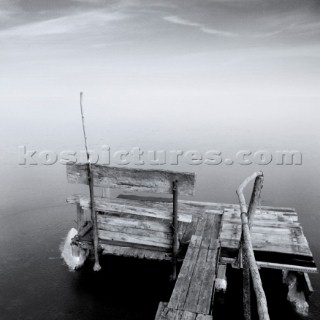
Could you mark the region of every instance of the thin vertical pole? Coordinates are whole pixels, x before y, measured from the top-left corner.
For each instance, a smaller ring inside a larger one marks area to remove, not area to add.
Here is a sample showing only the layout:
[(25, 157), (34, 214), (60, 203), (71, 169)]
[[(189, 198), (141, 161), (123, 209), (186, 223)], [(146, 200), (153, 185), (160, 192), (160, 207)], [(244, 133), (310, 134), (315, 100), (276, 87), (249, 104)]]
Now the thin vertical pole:
[(172, 276), (172, 280), (175, 281), (177, 277), (177, 265), (178, 245), (178, 182), (179, 181), (175, 180), (172, 185), (173, 195), (173, 265)]
[(94, 194), (94, 190), (93, 175), (92, 170), (89, 153), (87, 143), (87, 139), (85, 127), (84, 116), (82, 102), (83, 97), (83, 93), (81, 91), (80, 96), (80, 105), (82, 120), (82, 125), (84, 137), (86, 153), (88, 165), (88, 181), (90, 194), (91, 206), (91, 217), (93, 228), (93, 236), (94, 256), (95, 262), (93, 270), (98, 272), (101, 268), (101, 267), (99, 263), (98, 248), (98, 235), (97, 218), (97, 214), (95, 209)]

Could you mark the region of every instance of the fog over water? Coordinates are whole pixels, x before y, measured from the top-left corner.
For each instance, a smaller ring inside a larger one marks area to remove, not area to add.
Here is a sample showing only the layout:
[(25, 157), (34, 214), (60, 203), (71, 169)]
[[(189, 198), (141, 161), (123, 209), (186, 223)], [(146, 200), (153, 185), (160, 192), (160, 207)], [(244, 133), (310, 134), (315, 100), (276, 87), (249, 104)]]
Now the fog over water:
[[(107, 270), (100, 276), (93, 276), (90, 272), (70, 273), (59, 258), (59, 244), (74, 224), (75, 208), (65, 203), (66, 197), (80, 191), (87, 192), (86, 188), (67, 184), (64, 165), (58, 163), (51, 165), (19, 165), (21, 146), (37, 151), (52, 150), (58, 154), (66, 150), (79, 151), (84, 150), (79, 105), (79, 92), (83, 90), (89, 146), (98, 152), (106, 144), (113, 151), (138, 147), (146, 151), (153, 150), (196, 150), (204, 154), (209, 150), (221, 151), (223, 159), (234, 159), (239, 150), (257, 151), (265, 150), (274, 156), (277, 151), (296, 150), (302, 153), (302, 165), (278, 165), (273, 161), (267, 165), (251, 164), (191, 165), (182, 159), (178, 166), (168, 164), (155, 167), (176, 170), (193, 171), (197, 173), (196, 200), (237, 203), (235, 191), (241, 181), (255, 170), (263, 170), (266, 176), (261, 202), (267, 205), (295, 207), (318, 266), (320, 262), (319, 231), (320, 224), (319, 201), (320, 188), (319, 177), (320, 34), (319, 5), (317, 1), (286, 0), (200, 1), (162, 1), (130, 0), (125, 1), (81, 0), (68, 1), (0, 0), (0, 161), (1, 191), (0, 210), (0, 307), (2, 319), (100, 319), (148, 319), (154, 312), (158, 301), (166, 296), (166, 266), (151, 265), (108, 260), (106, 266), (113, 272), (126, 274), (117, 284)], [(310, 320), (320, 319), (320, 276), (312, 274), (311, 278), (315, 291), (310, 303)], [(95, 286), (103, 281), (110, 284), (112, 293), (96, 292)], [(138, 284), (145, 288), (141, 298), (133, 297)], [(145, 283), (135, 283), (137, 274), (146, 276)]]

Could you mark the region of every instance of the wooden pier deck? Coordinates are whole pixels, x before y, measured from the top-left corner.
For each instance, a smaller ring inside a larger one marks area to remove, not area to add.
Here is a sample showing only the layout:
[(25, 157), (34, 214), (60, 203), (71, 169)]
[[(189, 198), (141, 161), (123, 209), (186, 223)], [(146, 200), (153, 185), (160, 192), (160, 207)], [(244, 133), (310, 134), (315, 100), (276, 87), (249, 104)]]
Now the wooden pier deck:
[[(198, 320), (203, 319), (208, 320), (212, 319), (212, 310), (215, 292), (215, 283), (218, 276), (218, 269), (225, 270), (227, 265), (233, 266), (238, 253), (241, 230), (240, 210), (239, 205), (190, 201), (179, 201), (180, 209), (192, 215), (192, 223), (188, 225), (180, 240), (181, 245), (180, 258), (186, 252), (181, 269), (169, 302), (160, 302), (155, 320), (173, 320), (187, 319)], [(280, 269), (284, 271), (300, 272), (304, 274), (318, 272), (306, 238), (299, 222), (297, 212), (291, 208), (279, 208), (263, 206), (257, 210), (252, 227), (252, 238), (254, 251), (258, 265), (262, 268)]]
[[(71, 246), (77, 246), (83, 256), (94, 254), (94, 271), (100, 270), (99, 254), (105, 254), (159, 260), (167, 260), (172, 262), (172, 280), (176, 280), (169, 302), (161, 302), (155, 320), (175, 320), (184, 319), (195, 320), (212, 319), (215, 288), (224, 290), (223, 283), (227, 266), (243, 269), (243, 302), (245, 319), (250, 319), (250, 279), (252, 279), (260, 319), (269, 320), (267, 301), (258, 268), (280, 269), (283, 273), (283, 278), (290, 289), (287, 296), (306, 313), (307, 309), (306, 300), (312, 291), (307, 273), (318, 272), (306, 238), (298, 221), (298, 214), (293, 208), (257, 207), (263, 183), (263, 172), (256, 172), (245, 180), (237, 190), (240, 205), (181, 200), (179, 196), (193, 196), (195, 191), (195, 174), (160, 170), (146, 170), (83, 164), (67, 164), (67, 177), (69, 182), (74, 183), (89, 184), (90, 196), (77, 195), (67, 198), (68, 203), (77, 204), (77, 234), (71, 241)], [(121, 195), (116, 198), (96, 197), (94, 187), (119, 189), (128, 192), (151, 192), (156, 195), (152, 197), (132, 195)], [(249, 206), (247, 207), (243, 192), (244, 187), (255, 179)], [(171, 194), (171, 198), (160, 198), (160, 194)], [(179, 272), (179, 260), (182, 264)]]

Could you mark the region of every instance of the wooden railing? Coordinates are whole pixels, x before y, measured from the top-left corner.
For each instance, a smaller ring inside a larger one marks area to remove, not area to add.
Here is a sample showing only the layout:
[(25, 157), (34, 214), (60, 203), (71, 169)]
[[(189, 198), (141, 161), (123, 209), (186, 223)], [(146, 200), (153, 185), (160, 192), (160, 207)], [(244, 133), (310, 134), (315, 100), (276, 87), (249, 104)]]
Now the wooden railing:
[[(252, 279), (254, 291), (256, 296), (257, 304), (257, 309), (260, 320), (270, 320), (266, 298), (257, 264), (255, 258), (251, 239), (250, 230), (253, 218), (258, 205), (263, 184), (263, 173), (261, 172), (256, 172), (244, 180), (237, 190), (237, 194), (239, 199), (242, 225), (242, 233), (240, 242), (238, 262), (242, 267), (243, 271), (243, 297), (244, 319), (249, 320), (251, 319), (251, 303), (250, 298), (251, 294), (250, 289), (250, 279)], [(247, 207), (243, 191), (246, 186), (253, 180), (255, 180), (253, 189), (248, 209)]]

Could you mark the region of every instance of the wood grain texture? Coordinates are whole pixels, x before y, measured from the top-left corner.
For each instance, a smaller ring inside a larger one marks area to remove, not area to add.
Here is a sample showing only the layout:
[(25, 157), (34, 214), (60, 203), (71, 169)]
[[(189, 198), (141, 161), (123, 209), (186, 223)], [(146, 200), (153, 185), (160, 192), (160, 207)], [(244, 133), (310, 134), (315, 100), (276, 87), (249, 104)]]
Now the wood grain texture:
[[(169, 302), (168, 307), (174, 309), (187, 311), (193, 314), (209, 315), (211, 310), (212, 299), (214, 291), (214, 285), (216, 274), (216, 267), (218, 256), (218, 239), (204, 238), (198, 235), (194, 235), (192, 238), (175, 286)], [(207, 230), (205, 225), (209, 225), (213, 221), (210, 219), (202, 219), (200, 228), (198, 228), (198, 232)]]
[[(161, 170), (154, 170), (114, 167), (103, 165), (92, 164), (93, 182), (95, 187), (99, 187), (120, 189), (133, 192), (146, 192), (163, 193), (172, 194), (172, 184), (176, 179), (178, 182), (180, 195), (190, 196), (194, 195), (195, 189), (195, 173), (189, 173)], [(88, 184), (88, 179), (87, 164), (72, 164), (70, 163), (66, 165), (67, 171), (67, 179), (69, 183), (73, 183)]]
[(168, 239), (153, 237), (134, 234), (123, 233), (117, 232), (113, 232), (99, 229), (98, 234), (99, 240), (103, 240), (119, 242), (125, 242), (129, 244), (138, 244), (153, 247), (165, 248), (169, 249), (172, 248), (172, 240)]
[[(149, 201), (130, 200), (117, 198), (113, 199), (108, 199), (101, 197), (95, 197), (95, 204), (96, 210), (100, 212), (104, 212), (110, 214), (119, 214), (119, 216), (134, 215), (139, 220), (139, 216), (144, 217), (153, 218), (157, 220), (163, 219), (172, 222), (172, 205), (158, 205), (160, 204)], [(80, 195), (75, 195), (68, 198), (66, 202), (75, 204), (79, 203), (84, 210), (90, 208), (91, 203), (89, 197)], [(192, 215), (183, 213), (183, 208), (179, 208), (178, 215), (178, 221), (190, 223), (192, 220)]]
[(135, 258), (144, 259), (157, 260), (161, 261), (164, 260), (171, 261), (172, 259), (172, 253), (170, 252), (163, 252), (154, 250), (150, 250), (145, 248), (131, 247), (122, 246), (118, 245), (104, 243), (100, 243), (100, 246), (102, 250), (102, 254), (107, 255), (113, 255), (118, 256)]

